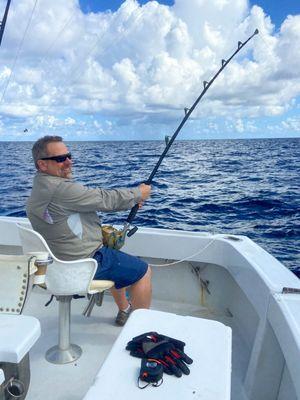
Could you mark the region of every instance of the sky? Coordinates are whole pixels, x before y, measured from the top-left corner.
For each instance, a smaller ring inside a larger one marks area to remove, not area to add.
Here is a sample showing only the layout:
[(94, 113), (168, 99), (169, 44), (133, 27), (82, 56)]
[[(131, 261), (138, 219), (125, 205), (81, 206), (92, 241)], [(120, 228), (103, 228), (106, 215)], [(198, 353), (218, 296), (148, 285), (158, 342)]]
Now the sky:
[[(215, 81), (196, 108), (180, 134), (179, 139), (277, 138), (300, 137), (300, 0), (162, 0), (158, 1), (136, 0), (63, 0), (12, 0), (0, 52), (0, 141), (34, 140), (46, 134), (63, 136), (65, 140), (163, 140), (166, 135), (172, 135), (184, 117), (184, 108), (190, 108), (203, 89), (203, 81), (209, 81), (221, 67), (221, 60), (229, 58), (236, 49), (238, 41), (244, 42), (258, 28), (259, 32), (231, 62)], [(6, 1), (0, 0), (0, 16), (4, 13)]]

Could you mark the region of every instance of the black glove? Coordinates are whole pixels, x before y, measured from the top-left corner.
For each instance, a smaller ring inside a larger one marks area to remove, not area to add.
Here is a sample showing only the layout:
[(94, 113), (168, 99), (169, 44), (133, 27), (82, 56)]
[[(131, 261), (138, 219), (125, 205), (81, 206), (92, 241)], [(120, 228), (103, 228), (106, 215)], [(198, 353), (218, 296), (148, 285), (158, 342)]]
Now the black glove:
[(128, 343), (126, 347), (127, 350), (131, 350), (131, 347), (137, 345), (135, 344), (140, 344), (144, 342), (145, 341), (153, 341), (155, 342), (158, 335), (158, 333), (156, 332), (150, 331), (152, 332), (148, 332), (135, 337), (130, 341)]
[(190, 364), (194, 361), (184, 353), (184, 349), (185, 343), (179, 340), (151, 331), (135, 337), (127, 344), (126, 349), (129, 350), (131, 355), (140, 358), (153, 358), (163, 365), (164, 371), (168, 374), (173, 374), (179, 377), (182, 376), (182, 371), (185, 375), (190, 373), (189, 369), (185, 364)]
[[(181, 377), (183, 373), (187, 375), (191, 372), (185, 363), (184, 359), (178, 352), (174, 344), (165, 340), (163, 340), (156, 343), (150, 342), (144, 342), (142, 346), (144, 352), (147, 358), (155, 359), (164, 366), (164, 371), (168, 374), (173, 374), (178, 377)], [(191, 361), (190, 357), (188, 361)]]
[(157, 341), (156, 337), (158, 337), (155, 335), (159, 335), (155, 332), (148, 332), (133, 338), (132, 340), (127, 343), (126, 350), (129, 350), (131, 355), (135, 357), (144, 358), (146, 357), (142, 347), (143, 342), (153, 342)]

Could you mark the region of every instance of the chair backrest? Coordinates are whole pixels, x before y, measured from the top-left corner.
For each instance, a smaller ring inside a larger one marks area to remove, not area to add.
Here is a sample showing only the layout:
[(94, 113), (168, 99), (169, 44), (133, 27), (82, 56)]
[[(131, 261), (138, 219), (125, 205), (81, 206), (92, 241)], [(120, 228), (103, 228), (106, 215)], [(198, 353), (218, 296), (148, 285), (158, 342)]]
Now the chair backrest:
[(21, 246), (18, 230), (15, 222), (5, 220), (0, 218), (0, 245), (15, 246)]
[(47, 252), (53, 260), (52, 264), (48, 265), (46, 273), (45, 282), (48, 290), (55, 295), (64, 295), (83, 294), (88, 293), (90, 285), (97, 267), (97, 262), (93, 259), (85, 259), (73, 261), (64, 261), (57, 259), (51, 251), (44, 238), (37, 232), (18, 223), (17, 224), (24, 254), (35, 252)]
[(8, 217), (0, 217), (0, 254), (14, 255), (19, 255), (23, 254), (22, 247), (17, 226), (15, 221)]
[(1, 255), (0, 256), (0, 314), (21, 314), (26, 300), (32, 285), (32, 281), (30, 278), (30, 261), (28, 256), (20, 255)]

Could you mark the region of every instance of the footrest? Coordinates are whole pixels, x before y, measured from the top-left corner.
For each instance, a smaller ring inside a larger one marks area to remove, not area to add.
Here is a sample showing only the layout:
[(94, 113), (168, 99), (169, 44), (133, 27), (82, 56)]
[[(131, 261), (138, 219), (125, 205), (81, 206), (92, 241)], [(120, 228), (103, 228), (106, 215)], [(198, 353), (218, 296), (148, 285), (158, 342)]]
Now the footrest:
[(30, 316), (18, 315), (0, 314), (0, 362), (19, 363), (25, 355), (35, 343), (41, 334), (40, 323), (36, 318)]
[[(187, 316), (181, 316), (169, 313), (149, 310), (135, 310), (130, 317), (103, 364), (94, 383), (83, 400), (96, 400), (100, 398), (104, 400), (121, 398), (125, 395), (132, 400), (152, 400), (159, 394), (159, 398), (166, 399), (178, 399), (193, 400), (197, 398), (205, 400), (229, 400), (231, 389), (231, 329), (220, 322)], [(150, 386), (141, 392), (137, 385), (137, 381), (141, 360), (133, 357), (125, 349), (127, 342), (136, 336), (149, 331), (154, 331), (186, 342), (185, 351), (194, 361), (190, 368), (190, 374), (178, 378), (164, 374), (162, 385), (158, 388)]]

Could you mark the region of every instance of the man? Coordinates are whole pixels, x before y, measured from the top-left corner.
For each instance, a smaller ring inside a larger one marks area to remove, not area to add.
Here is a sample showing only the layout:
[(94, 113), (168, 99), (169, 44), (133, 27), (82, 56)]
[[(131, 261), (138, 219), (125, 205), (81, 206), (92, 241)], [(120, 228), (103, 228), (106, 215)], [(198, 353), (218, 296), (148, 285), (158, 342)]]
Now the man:
[[(131, 309), (144, 308), (149, 308), (151, 300), (151, 269), (144, 261), (116, 250), (103, 246), (101, 228), (101, 223), (96, 212), (100, 211), (107, 212), (131, 209), (136, 203), (140, 205), (150, 196), (151, 186), (144, 184), (132, 189), (117, 189), (109, 190), (88, 188), (72, 180), (72, 159), (68, 149), (59, 136), (45, 136), (35, 142), (32, 149), (32, 153), (37, 172), (34, 178), (31, 195), (27, 202), (26, 211), (33, 228), (44, 237), (55, 256), (63, 260), (71, 260), (92, 257), (98, 261), (98, 267), (94, 279), (111, 280), (115, 282), (115, 286), (111, 291), (119, 310), (116, 320), (117, 324), (121, 326), (125, 324)], [(125, 289), (130, 285), (131, 303), (127, 300)]]

